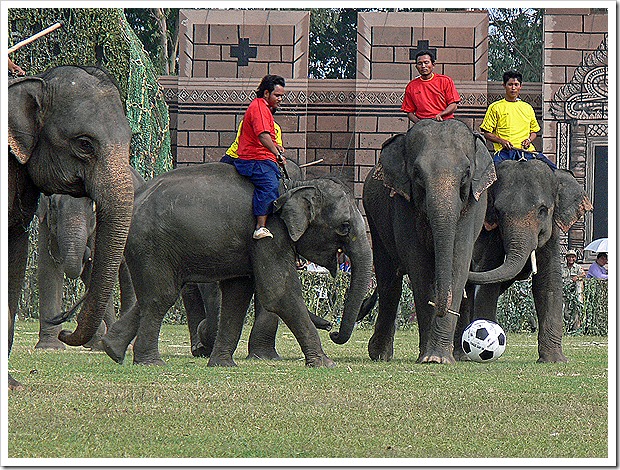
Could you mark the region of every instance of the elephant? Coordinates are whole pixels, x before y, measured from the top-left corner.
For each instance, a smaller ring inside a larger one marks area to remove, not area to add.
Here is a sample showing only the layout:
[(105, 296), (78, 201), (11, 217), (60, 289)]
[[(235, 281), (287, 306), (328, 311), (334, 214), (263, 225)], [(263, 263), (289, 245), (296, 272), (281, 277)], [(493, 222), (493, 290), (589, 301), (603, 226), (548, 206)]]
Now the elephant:
[(463, 303), (461, 319), (455, 338), (455, 350), (460, 349), (460, 334), (471, 320), (481, 318), (497, 321), (497, 298), (516, 280), (526, 279), (532, 274), (532, 289), (539, 326), (538, 331), (538, 362), (567, 362), (562, 350), (562, 292), (560, 238), (560, 230), (567, 231), (584, 213), (593, 208), (583, 188), (568, 170), (551, 170), (548, 165), (538, 160), (518, 161), (507, 160), (497, 166), (497, 180), (488, 191), (488, 205), (486, 213), (485, 227), (475, 244), (467, 291), (469, 300)]
[(456, 363), (453, 354), (453, 341), (460, 304), (468, 274), (474, 243), (482, 227), (486, 206), (486, 190), (496, 178), (492, 159), (481, 137), (459, 120), (451, 119), (446, 121), (422, 120), (411, 127), (407, 133), (395, 135), (383, 144), (378, 164), (371, 170), (364, 183), (363, 202), (370, 229), (379, 304), (374, 331), (368, 345), (370, 359), (389, 361), (393, 358), (394, 348), (395, 323), (404, 274), (408, 274), (414, 296), (420, 335), (418, 363)]
[[(221, 300), (221, 294), (218, 283), (187, 284), (180, 290), (187, 317), (192, 355), (196, 357), (209, 357), (212, 351), (217, 332)], [(262, 308), (255, 295), (254, 300), (254, 309), (255, 317), (248, 343), (248, 358), (277, 360), (281, 359), (275, 348), (275, 342), (279, 320), (278, 316)], [(287, 160), (286, 165), (287, 170), (286, 177), (281, 180), (280, 193), (284, 192), (290, 181), (299, 181), (303, 178), (302, 170), (293, 160)], [(330, 322), (310, 312), (311, 320), (317, 328), (329, 331), (332, 326)]]
[(254, 225), (252, 206), (253, 185), (248, 179), (239, 175), (233, 166), (218, 162), (178, 168), (151, 180), (138, 196), (125, 253), (137, 298), (134, 309), (115, 323), (103, 339), (106, 353), (114, 360), (122, 364), (128, 346), (135, 336), (133, 363), (148, 365), (164, 365), (158, 350), (158, 338), (163, 318), (185, 284), (219, 281), (222, 300), (216, 339), (208, 362), (208, 366), (236, 366), (232, 356), (237, 346), (248, 306), (254, 291), (262, 307), (283, 319), (298, 341), (308, 366), (335, 366), (334, 362), (323, 351), (318, 333), (311, 321), (302, 294), (300, 281), (295, 264), (297, 254), (324, 266), (335, 276), (337, 271), (336, 254), (340, 248), (351, 258), (352, 274), (339, 331), (330, 332), (331, 340), (341, 345), (350, 338), (372, 272), (372, 254), (363, 219), (349, 189), (341, 182), (328, 178), (291, 182), (288, 190), (274, 202), (274, 214), (268, 218), (268, 227), (274, 235), (273, 239), (252, 240)]
[[(9, 355), (12, 348), (15, 318), (27, 261), (28, 245), (28, 227), (35, 214), (40, 193), (48, 195), (56, 193), (68, 194), (75, 197), (89, 196), (97, 205), (97, 230), (95, 244), (98, 248), (93, 259), (92, 286), (85, 298), (77, 318), (78, 324), (74, 332), (62, 330), (58, 338), (66, 344), (77, 346), (87, 343), (96, 332), (104, 316), (115, 282), (129, 229), (133, 206), (133, 194), (129, 161), (131, 132), (117, 86), (107, 73), (95, 67), (60, 66), (36, 76), (18, 78), (9, 82), (8, 93), (8, 138), (9, 148), (8, 179), (8, 245)], [(9, 374), (9, 389), (22, 389), (22, 385)]]
[[(50, 196), (41, 196), (37, 210), (39, 222), (38, 254), (39, 318), (40, 325), (39, 336), (35, 349), (65, 349), (65, 344), (57, 339), (61, 327), (53, 321), (61, 311), (64, 277), (71, 279), (81, 278), (88, 290), (92, 266), (92, 258), (95, 250), (96, 206), (89, 197), (76, 198), (65, 194), (54, 194)], [(119, 280), (121, 295), (121, 316), (130, 308), (134, 301), (133, 288), (128, 269), (122, 261), (119, 270)], [(83, 346), (96, 349), (101, 338), (116, 319), (114, 304), (111, 296), (106, 312), (103, 319), (105, 324), (101, 324), (96, 334)], [(134, 168), (130, 168), (134, 190), (138, 189), (146, 182)]]

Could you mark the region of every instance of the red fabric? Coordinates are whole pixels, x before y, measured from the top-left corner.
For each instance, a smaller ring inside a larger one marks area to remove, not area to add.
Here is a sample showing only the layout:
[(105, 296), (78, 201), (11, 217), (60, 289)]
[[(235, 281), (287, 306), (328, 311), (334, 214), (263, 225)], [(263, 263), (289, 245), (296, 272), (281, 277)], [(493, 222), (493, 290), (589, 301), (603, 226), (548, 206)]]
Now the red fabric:
[[(460, 98), (452, 79), (446, 75), (434, 74), (432, 79), (425, 81), (418, 77), (413, 80), (407, 85), (401, 110), (408, 113), (411, 112), (421, 119), (434, 119), (436, 115), (445, 110), (449, 104), (459, 102)], [(453, 113), (443, 117), (443, 119), (450, 119), (454, 117)]]
[(240, 159), (247, 160), (270, 160), (277, 163), (276, 157), (272, 152), (262, 145), (258, 137), (261, 133), (265, 132), (269, 133), (274, 144), (276, 143), (274, 123), (273, 116), (266, 101), (262, 98), (255, 98), (248, 107), (243, 118), (243, 124), (239, 138), (238, 155)]

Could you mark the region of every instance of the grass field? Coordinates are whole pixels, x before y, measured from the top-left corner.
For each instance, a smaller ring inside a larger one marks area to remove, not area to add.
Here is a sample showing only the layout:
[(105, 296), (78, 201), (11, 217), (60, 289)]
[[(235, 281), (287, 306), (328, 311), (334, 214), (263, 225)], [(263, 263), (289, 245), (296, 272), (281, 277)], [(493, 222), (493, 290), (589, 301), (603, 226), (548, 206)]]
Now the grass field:
[(9, 428), (8, 449), (9, 458), (127, 458), (416, 458), (608, 458), (608, 354), (607, 337), (564, 337), (564, 351), (571, 361), (567, 364), (536, 364), (536, 336), (509, 334), (507, 350), (498, 362), (488, 364), (462, 363), (452, 366), (416, 364), (418, 338), (416, 329), (397, 331), (394, 360), (388, 364), (370, 361), (366, 349), (371, 330), (356, 330), (350, 342), (342, 346), (333, 344), (324, 332), (320, 332), (326, 353), (339, 364), (335, 369), (306, 369), (294, 336), (282, 326), (277, 344), (284, 361), (246, 361), (248, 330), (244, 334), (235, 358), (238, 368), (207, 368), (206, 360), (191, 357), (186, 325), (164, 325), (159, 346), (167, 367), (132, 366), (130, 351), (124, 365), (117, 365), (104, 354), (73, 347), (61, 352), (35, 351), (38, 323), (17, 321), (14, 348), (9, 363), (11, 373), (27, 387), (24, 391), (8, 393)]

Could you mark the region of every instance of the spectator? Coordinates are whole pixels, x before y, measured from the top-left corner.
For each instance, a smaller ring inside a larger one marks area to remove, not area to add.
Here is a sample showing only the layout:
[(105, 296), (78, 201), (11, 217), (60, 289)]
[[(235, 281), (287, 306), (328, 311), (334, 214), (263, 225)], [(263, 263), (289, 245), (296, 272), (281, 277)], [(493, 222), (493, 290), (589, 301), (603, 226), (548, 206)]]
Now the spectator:
[(416, 55), (416, 68), (420, 75), (407, 84), (401, 110), (406, 113), (410, 121), (414, 124), (422, 119), (432, 119), (439, 121), (453, 118), (459, 102), (460, 98), (452, 79), (445, 75), (434, 73), (435, 57), (431, 51), (421, 50)]
[(585, 277), (585, 273), (583, 269), (576, 263), (577, 255), (574, 250), (568, 250), (565, 255), (566, 263), (562, 267), (562, 277), (564, 284), (565, 284), (571, 281), (576, 282), (583, 280)]
[(587, 278), (608, 279), (608, 271), (606, 267), (608, 260), (608, 256), (606, 252), (602, 252), (597, 254), (596, 260), (590, 267), (586, 276)]
[(268, 215), (273, 211), (273, 202), (278, 196), (279, 179), (282, 177), (278, 165), (279, 160), (284, 164), (283, 149), (276, 141), (273, 113), (280, 105), (284, 94), (285, 81), (283, 77), (276, 75), (266, 75), (262, 80), (256, 92), (256, 97), (250, 104), (245, 113), (239, 136), (239, 143), (237, 151), (239, 158), (233, 160), (233, 164), (241, 175), (248, 177), (255, 187), (253, 198), (253, 212), (256, 217), (256, 226), (253, 235), (253, 239), (273, 238), (272, 234), (266, 226)]
[[(583, 280), (586, 275), (583, 269), (577, 263), (576, 265), (577, 254), (574, 250), (568, 250), (565, 255), (566, 262), (562, 267), (562, 279), (564, 285), (574, 284), (575, 293), (579, 304), (583, 305)], [(580, 305), (573, 306), (572, 313), (565, 303), (563, 306), (564, 312), (564, 316), (568, 323), (568, 331), (576, 331), (581, 327), (580, 310)]]
[(505, 90), (505, 97), (492, 103), (488, 108), (482, 123), (480, 127), (487, 141), (492, 142), (495, 152), (493, 158), (496, 165), (505, 160), (519, 160), (540, 159), (549, 165), (552, 170), (557, 169), (556, 165), (541, 153), (537, 151), (532, 143), (540, 129), (533, 109), (530, 105), (519, 98), (522, 85), (522, 74), (515, 71), (508, 71), (503, 74), (503, 86)]

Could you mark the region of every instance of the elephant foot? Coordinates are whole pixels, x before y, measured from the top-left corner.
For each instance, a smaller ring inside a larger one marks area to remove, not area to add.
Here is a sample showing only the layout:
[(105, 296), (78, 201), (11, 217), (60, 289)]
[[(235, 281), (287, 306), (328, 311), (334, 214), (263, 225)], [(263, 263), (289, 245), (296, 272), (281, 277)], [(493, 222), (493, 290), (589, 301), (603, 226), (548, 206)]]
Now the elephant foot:
[(458, 349), (460, 350), (455, 350), (453, 355), (455, 360), (460, 362), (460, 361), (464, 362), (467, 361), (471, 361), (471, 360), (465, 353), (462, 349)]
[(368, 350), (370, 358), (375, 361), (392, 361), (394, 353), (393, 342), (393, 336), (389, 337), (383, 337), (373, 334), (368, 344)]
[(10, 373), (8, 375), (8, 386), (9, 390), (21, 391), (25, 390), (25, 388), (22, 384), (12, 377)]
[(306, 357), (306, 367), (314, 367), (316, 368), (321, 367), (332, 368), (336, 366), (336, 363), (327, 356), (323, 354), (316, 357), (310, 358)]
[(565, 363), (569, 362), (565, 355), (560, 351), (554, 351), (556, 352), (539, 353), (539, 358), (536, 363)]
[(233, 360), (231, 355), (214, 355), (212, 354), (209, 359), (207, 366), (210, 367), (236, 367), (237, 365)]
[(427, 363), (450, 364), (455, 364), (456, 360), (450, 351), (440, 350), (430, 350), (420, 355), (417, 361), (419, 363)]
[(103, 349), (108, 356), (117, 363), (122, 364), (124, 360), (126, 352), (127, 347), (114, 342), (111, 338), (106, 335), (102, 338), (101, 342), (103, 346)]
[(193, 357), (209, 357), (209, 353), (206, 347), (200, 342), (197, 343), (191, 346), (191, 352)]
[(50, 350), (66, 350), (66, 345), (59, 340), (56, 336), (45, 336), (39, 338), (39, 340), (35, 346), (35, 349)]
[(247, 359), (272, 360), (282, 360), (281, 356), (277, 352), (274, 348), (252, 348), (249, 352)]
[(98, 337), (100, 338), (94, 338), (90, 340), (90, 341), (83, 345), (83, 347), (92, 351), (106, 351), (104, 343), (102, 338)]

